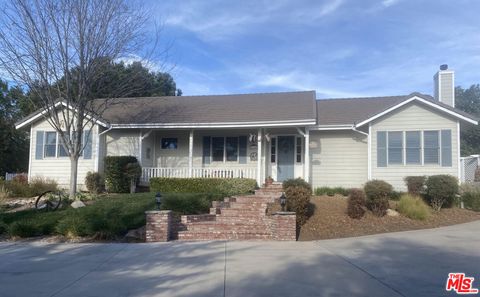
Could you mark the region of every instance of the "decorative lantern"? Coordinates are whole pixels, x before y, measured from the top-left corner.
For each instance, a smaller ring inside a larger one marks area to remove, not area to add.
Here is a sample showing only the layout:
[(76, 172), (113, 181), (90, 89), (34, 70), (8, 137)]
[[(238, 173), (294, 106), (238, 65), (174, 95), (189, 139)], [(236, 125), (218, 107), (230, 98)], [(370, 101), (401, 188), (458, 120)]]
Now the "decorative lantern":
[(155, 202), (157, 206), (157, 210), (160, 210), (161, 202), (162, 194), (161, 196), (160, 192), (157, 192), (155, 196)]
[(285, 194), (286, 193), (282, 193), (282, 195), (280, 197), (280, 204), (282, 208), (282, 211), (285, 211), (286, 201), (287, 200)]

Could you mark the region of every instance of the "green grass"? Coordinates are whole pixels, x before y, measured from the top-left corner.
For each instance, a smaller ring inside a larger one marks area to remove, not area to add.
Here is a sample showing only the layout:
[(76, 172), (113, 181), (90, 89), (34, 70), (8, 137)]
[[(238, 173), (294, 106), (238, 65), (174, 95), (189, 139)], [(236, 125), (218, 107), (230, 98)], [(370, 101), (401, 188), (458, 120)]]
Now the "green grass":
[[(0, 233), (5, 232), (10, 236), (25, 237), (59, 234), (69, 237), (80, 236), (91, 236), (101, 239), (114, 239), (124, 235), (128, 230), (138, 228), (145, 225), (145, 211), (155, 208), (155, 193), (139, 193), (135, 194), (116, 194), (100, 198), (92, 205), (82, 208), (74, 209), (70, 207), (52, 212), (48, 212), (33, 210), (28, 210), (11, 213), (0, 213)], [(210, 201), (221, 199), (220, 195), (206, 194), (192, 194), (164, 193), (162, 209), (169, 209), (180, 214), (195, 214), (208, 212), (210, 205)]]
[(402, 214), (409, 218), (417, 220), (424, 220), (428, 218), (431, 214), (429, 206), (419, 197), (413, 196), (408, 194), (404, 194), (400, 199), (397, 206), (397, 210)]

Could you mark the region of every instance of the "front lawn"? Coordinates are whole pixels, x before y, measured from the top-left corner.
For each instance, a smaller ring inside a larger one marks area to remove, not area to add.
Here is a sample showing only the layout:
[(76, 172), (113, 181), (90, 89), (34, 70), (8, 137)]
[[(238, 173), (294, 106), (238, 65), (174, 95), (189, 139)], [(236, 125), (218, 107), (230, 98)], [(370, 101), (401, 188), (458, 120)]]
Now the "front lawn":
[[(457, 208), (443, 208), (438, 212), (432, 212), (431, 216), (423, 220), (417, 220), (411, 219), (402, 215), (396, 216), (388, 216), (378, 217), (368, 212), (360, 219), (352, 219), (347, 214), (347, 198), (339, 195), (331, 196), (315, 196), (311, 198), (311, 203), (315, 206), (313, 214), (301, 228), (298, 240), (312, 240), (350, 237), (381, 233), (430, 228), (458, 224), (476, 220), (480, 220), (480, 213), (469, 210)], [(394, 201), (390, 201), (390, 207), (395, 210), (398, 202)]]
[[(95, 240), (119, 240), (130, 230), (145, 226), (145, 211), (155, 209), (155, 193), (148, 193), (124, 194), (109, 194), (88, 202), (86, 207), (76, 209), (69, 207), (52, 212), (38, 211), (34, 209), (23, 210), (15, 212), (0, 212), (0, 234), (4, 237), (29, 237), (47, 235), (60, 235), (68, 238), (79, 237), (85, 237)], [(191, 193), (163, 193), (161, 208), (171, 210), (177, 215), (208, 213), (212, 200), (222, 200), (223, 194)]]

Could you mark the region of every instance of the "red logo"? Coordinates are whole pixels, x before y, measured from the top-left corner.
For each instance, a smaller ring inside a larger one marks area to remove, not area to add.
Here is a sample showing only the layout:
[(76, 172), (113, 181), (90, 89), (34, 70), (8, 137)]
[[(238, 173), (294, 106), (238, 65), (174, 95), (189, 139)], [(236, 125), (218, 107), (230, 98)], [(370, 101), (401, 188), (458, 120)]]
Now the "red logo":
[(469, 277), (465, 276), (465, 273), (449, 273), (448, 278), (446, 284), (446, 291), (450, 291), (454, 290), (457, 294), (478, 294), (479, 292), (478, 288), (473, 288), (474, 277)]

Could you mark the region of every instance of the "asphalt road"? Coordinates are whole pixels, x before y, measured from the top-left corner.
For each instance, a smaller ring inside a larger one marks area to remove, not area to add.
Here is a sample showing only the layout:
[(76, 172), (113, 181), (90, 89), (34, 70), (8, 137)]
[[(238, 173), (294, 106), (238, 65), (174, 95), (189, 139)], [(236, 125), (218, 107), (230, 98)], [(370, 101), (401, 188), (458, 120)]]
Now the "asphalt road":
[(394, 233), (364, 237), (310, 242), (201, 242), (193, 243), (177, 242), (150, 244), (71, 244), (0, 243), (0, 296), (103, 296), (236, 296), (240, 297), (257, 296), (454, 296), (454, 292), (446, 293), (445, 284), (449, 272), (463, 272), (476, 278), (474, 285), (480, 288), (480, 221), (472, 223), (426, 230)]

